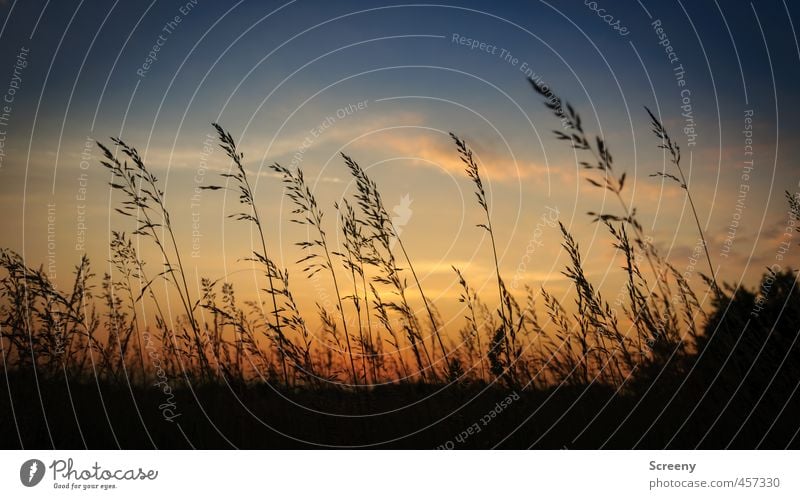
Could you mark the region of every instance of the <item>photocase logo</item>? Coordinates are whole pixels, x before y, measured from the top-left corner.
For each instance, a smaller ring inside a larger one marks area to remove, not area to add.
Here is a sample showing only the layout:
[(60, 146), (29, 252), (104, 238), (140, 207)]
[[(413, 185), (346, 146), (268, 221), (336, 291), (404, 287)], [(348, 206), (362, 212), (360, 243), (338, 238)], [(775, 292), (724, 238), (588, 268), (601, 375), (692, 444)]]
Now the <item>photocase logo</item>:
[[(393, 207), (394, 216), (391, 221), (396, 235), (399, 236), (403, 231), (403, 229), (408, 223), (414, 211), (409, 207), (413, 201), (408, 193), (400, 199), (399, 204)], [(390, 249), (393, 249), (397, 241), (397, 237), (392, 237), (390, 243)]]
[(43, 478), (45, 473), (45, 467), (43, 462), (37, 459), (30, 459), (23, 463), (20, 469), (20, 479), (23, 485), (27, 487), (33, 487), (39, 484)]

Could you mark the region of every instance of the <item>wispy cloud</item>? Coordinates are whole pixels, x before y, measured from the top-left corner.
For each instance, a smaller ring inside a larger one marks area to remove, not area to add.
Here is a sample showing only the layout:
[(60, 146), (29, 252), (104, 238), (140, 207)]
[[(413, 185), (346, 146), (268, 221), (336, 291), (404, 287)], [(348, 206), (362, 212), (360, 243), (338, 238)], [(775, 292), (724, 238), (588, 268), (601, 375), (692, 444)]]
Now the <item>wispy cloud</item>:
[[(446, 135), (434, 135), (428, 130), (420, 130), (383, 134), (372, 136), (359, 143), (359, 147), (383, 151), (382, 155), (393, 155), (408, 158), (412, 166), (439, 169), (451, 174), (466, 176), (464, 172), (464, 165), (460, 160), (451, 139)], [(465, 137), (467, 143), (473, 150), (478, 160), (482, 175), (488, 180), (509, 181), (536, 177), (545, 178), (549, 176), (558, 183), (568, 184), (575, 182), (575, 173), (569, 169), (553, 165), (544, 165), (531, 161), (500, 154), (495, 150), (481, 147), (480, 142)]]

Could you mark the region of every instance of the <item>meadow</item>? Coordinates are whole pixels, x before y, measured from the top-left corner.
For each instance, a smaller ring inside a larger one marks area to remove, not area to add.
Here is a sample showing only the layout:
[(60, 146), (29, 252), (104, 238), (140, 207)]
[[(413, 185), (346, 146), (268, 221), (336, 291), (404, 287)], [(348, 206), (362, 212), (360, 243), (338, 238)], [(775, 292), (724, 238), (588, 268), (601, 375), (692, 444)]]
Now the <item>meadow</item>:
[[(669, 167), (652, 175), (679, 186), (690, 205), (705, 267), (701, 285), (688, 282), (681, 271), (660, 254), (626, 195), (630, 183), (602, 137), (586, 132), (580, 114), (545, 85), (529, 81), (559, 124), (554, 137), (576, 151), (590, 188), (605, 190), (619, 205), (614, 212), (589, 212), (586, 223), (601, 224), (622, 265), (626, 286), (623, 298), (610, 302), (588, 278), (581, 249), (567, 228), (559, 223), (573, 302), (563, 303), (544, 288), (512, 292), (500, 271), (490, 198), (485, 191), (481, 167), (468, 143), (453, 132), (453, 154), (459, 157), (474, 190), (476, 215), (491, 244), (496, 287), (480, 296), (461, 269), (452, 267), (465, 313), (459, 329), (448, 328), (431, 302), (376, 184), (354, 158), (342, 153), (341, 161), (356, 184), (356, 194), (325, 209), (299, 169), (270, 165), (293, 208), (291, 221), (305, 227), (310, 238), (295, 243), (304, 255), (290, 270), (276, 264), (256, 195), (235, 138), (219, 124), (212, 125), (231, 166), (207, 191), (227, 191), (237, 196), (239, 209), (228, 215), (231, 224), (249, 224), (258, 244), (243, 259), (254, 264), (265, 300), (239, 300), (232, 283), (204, 277), (200, 294), (189, 288), (185, 249), (174, 233), (182, 214), (170, 212), (161, 183), (136, 149), (119, 138), (100, 146), (115, 194), (115, 216), (135, 224), (134, 233), (112, 232), (109, 251), (112, 273), (96, 276), (86, 255), (75, 267), (72, 289), (56, 289), (42, 268), (30, 265), (11, 249), (0, 250), (2, 308), (0, 314), (4, 371), (0, 413), (8, 428), (1, 438), (3, 448), (228, 448), (367, 447), (426, 448), (797, 448), (800, 429), (800, 345), (800, 302), (793, 268), (769, 268), (753, 288), (728, 286), (718, 280), (682, 164), (681, 149), (655, 115), (647, 111)], [(292, 291), (319, 273), (332, 283), (332, 309), (301, 310)], [(169, 317), (154, 289), (166, 284), (181, 310)], [(148, 244), (161, 255), (159, 264), (145, 264), (137, 250), (138, 244)], [(796, 220), (800, 201), (787, 192), (787, 213)], [(327, 232), (330, 216), (336, 217), (337, 238)]]

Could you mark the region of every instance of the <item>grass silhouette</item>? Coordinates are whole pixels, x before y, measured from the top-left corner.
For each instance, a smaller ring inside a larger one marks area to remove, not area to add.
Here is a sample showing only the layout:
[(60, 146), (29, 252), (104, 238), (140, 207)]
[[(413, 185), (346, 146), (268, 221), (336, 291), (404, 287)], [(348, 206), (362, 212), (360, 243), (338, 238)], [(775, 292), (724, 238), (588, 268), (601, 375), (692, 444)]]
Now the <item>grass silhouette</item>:
[[(308, 227), (310, 238), (296, 244), (306, 253), (297, 263), (307, 279), (322, 271), (332, 279), (336, 298), (333, 312), (318, 306), (320, 330), (312, 332), (290, 289), (289, 272), (271, 260), (256, 198), (234, 138), (220, 125), (212, 124), (231, 165), (220, 184), (203, 188), (236, 192), (242, 209), (228, 217), (253, 225), (260, 246), (245, 258), (260, 268), (269, 303), (238, 303), (233, 285), (204, 277), (198, 297), (191, 294), (166, 202), (158, 180), (133, 147), (113, 138), (115, 152), (102, 144), (103, 165), (114, 175), (110, 186), (123, 196), (115, 211), (137, 224), (133, 235), (148, 239), (162, 256), (163, 270), (150, 270), (127, 235), (113, 231), (110, 255), (117, 277), (105, 274), (97, 297), (87, 256), (76, 267), (72, 290), (58, 291), (41, 269), (32, 268), (10, 249), (0, 251), (4, 377), (10, 394), (0, 407), (6, 421), (15, 421), (17, 434), (5, 433), (4, 447), (29, 447), (255, 447), (352, 446), (435, 447), (452, 438), (511, 392), (520, 396), (487, 430), (468, 442), (471, 447), (797, 447), (800, 374), (800, 299), (793, 270), (770, 269), (755, 290), (719, 286), (680, 158), (680, 150), (659, 120), (647, 109), (654, 130), (677, 173), (654, 174), (678, 183), (688, 197), (710, 271), (703, 281), (715, 299), (704, 309), (695, 291), (677, 269), (659, 255), (623, 194), (628, 175), (619, 173), (605, 140), (586, 133), (580, 114), (548, 88), (531, 80), (532, 86), (563, 126), (554, 135), (590, 158), (582, 163), (591, 185), (614, 194), (622, 213), (588, 213), (592, 222), (602, 223), (625, 261), (626, 303), (610, 304), (588, 278), (579, 244), (563, 224), (559, 224), (569, 262), (563, 273), (573, 286), (574, 314), (547, 290), (527, 287), (523, 302), (507, 289), (501, 275), (489, 200), (483, 186), (480, 166), (466, 142), (451, 133), (458, 154), (473, 185), (491, 243), (497, 290), (495, 311), (471, 288), (462, 272), (454, 267), (467, 313), (459, 335), (446, 335), (376, 185), (351, 156), (341, 156), (357, 187), (353, 199), (335, 205), (343, 244), (335, 248), (323, 227), (323, 212), (301, 170), (272, 165), (294, 207), (292, 221)], [(164, 280), (183, 306), (179, 317), (166, 317), (152, 287)], [(177, 422), (158, 412), (166, 385), (182, 417)], [(409, 295), (409, 278), (421, 297), (424, 320), (418, 318)], [(155, 327), (145, 332), (144, 301), (153, 307)], [(791, 213), (798, 216), (800, 202), (787, 193)], [(79, 411), (80, 418), (67, 419), (66, 407)], [(39, 392), (39, 405), (23, 394)], [(88, 424), (100, 429), (87, 436)], [(263, 417), (270, 431), (256, 424)]]

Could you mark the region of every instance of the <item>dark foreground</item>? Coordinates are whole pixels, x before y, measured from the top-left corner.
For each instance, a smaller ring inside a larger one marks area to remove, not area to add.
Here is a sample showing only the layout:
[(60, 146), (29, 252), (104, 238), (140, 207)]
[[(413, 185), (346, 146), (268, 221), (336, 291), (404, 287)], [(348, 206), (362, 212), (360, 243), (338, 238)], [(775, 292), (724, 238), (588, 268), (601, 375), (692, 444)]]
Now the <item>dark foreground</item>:
[(747, 382), (740, 389), (703, 386), (690, 375), (679, 390), (680, 382), (658, 382), (641, 391), (644, 395), (619, 394), (603, 386), (571, 386), (538, 391), (479, 386), (387, 386), (357, 393), (334, 389), (279, 390), (265, 385), (237, 387), (210, 385), (178, 389), (170, 400), (160, 390), (56, 381), (36, 382), (32, 377), (0, 377), (3, 390), (12, 393), (13, 405), (6, 396), (0, 398), (0, 418), (3, 422), (2, 448), (136, 449), (233, 448), (276, 449), (326, 447), (500, 449), (544, 449), (777, 448), (797, 448), (800, 423), (800, 397), (796, 391), (754, 390)]

